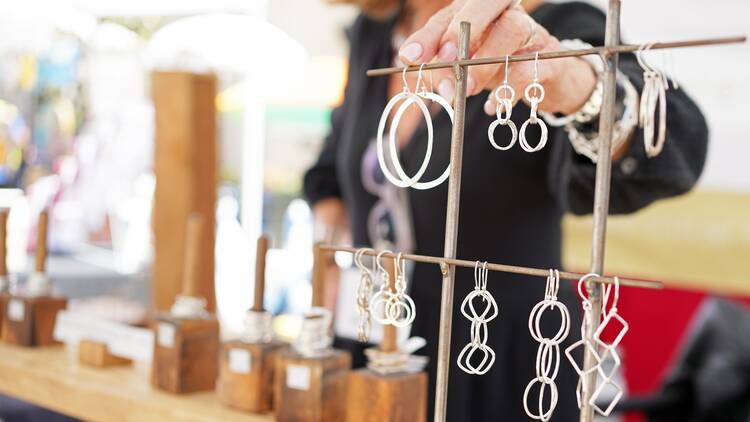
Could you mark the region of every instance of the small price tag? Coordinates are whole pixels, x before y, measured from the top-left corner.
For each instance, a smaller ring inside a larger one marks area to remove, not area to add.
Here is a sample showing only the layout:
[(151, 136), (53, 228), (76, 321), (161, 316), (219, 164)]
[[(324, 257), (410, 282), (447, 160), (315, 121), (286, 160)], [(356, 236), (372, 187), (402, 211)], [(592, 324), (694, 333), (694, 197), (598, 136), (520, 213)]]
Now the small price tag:
[(251, 371), (252, 357), (248, 350), (242, 349), (238, 349), (234, 348), (229, 350), (228, 354), (228, 358), (229, 368), (231, 372), (239, 374), (249, 374)]
[(23, 321), (25, 312), (25, 305), (21, 300), (11, 299), (8, 304), (7, 315), (10, 321)]
[(289, 365), (287, 368), (286, 379), (286, 383), (288, 387), (294, 389), (307, 391), (310, 387), (310, 368), (306, 366), (296, 365)]
[(158, 344), (162, 347), (173, 347), (175, 342), (175, 326), (169, 323), (160, 322), (158, 326), (157, 335), (157, 340)]

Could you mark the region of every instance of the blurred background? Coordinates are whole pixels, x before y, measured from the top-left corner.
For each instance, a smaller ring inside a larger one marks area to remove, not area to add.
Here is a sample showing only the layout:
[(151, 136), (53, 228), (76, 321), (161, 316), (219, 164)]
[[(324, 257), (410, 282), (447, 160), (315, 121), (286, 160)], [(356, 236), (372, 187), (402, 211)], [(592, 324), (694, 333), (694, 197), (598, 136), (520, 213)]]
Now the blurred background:
[[(173, 85), (157, 86), (153, 73), (213, 75), (215, 109), (218, 186), (216, 197), (214, 276), (217, 309), (227, 331), (239, 329), (252, 299), (255, 238), (265, 232), (274, 240), (268, 259), (266, 307), (276, 315), (300, 313), (310, 305), (313, 228), (310, 209), (301, 198), (302, 174), (315, 158), (328, 128), (331, 108), (341, 101), (347, 66), (346, 29), (358, 11), (350, 6), (331, 6), (320, 0), (129, 0), (60, 0), (52, 2), (10, 0), (3, 2), (0, 29), (0, 206), (10, 207), (9, 268), (22, 279), (31, 266), (36, 217), (42, 208), (51, 208), (49, 272), (59, 290), (74, 299), (72, 306), (133, 323), (143, 322), (155, 293), (151, 286), (154, 257), (153, 209), (159, 169), (155, 130), (160, 95), (171, 94)], [(633, 330), (625, 344), (627, 389), (635, 393), (653, 392), (663, 382), (691, 320), (709, 295), (750, 304), (750, 274), (746, 268), (750, 252), (750, 176), (746, 161), (750, 153), (745, 104), (750, 95), (750, 45), (677, 50), (657, 58), (695, 99), (707, 115), (711, 131), (709, 159), (698, 189), (689, 195), (660, 203), (632, 216), (612, 218), (608, 229), (607, 272), (665, 281), (669, 288), (663, 292), (627, 291), (622, 308)], [(658, 2), (628, 2), (623, 9), (623, 35), (626, 42), (663, 41), (743, 34), (747, 31), (747, 0), (725, 0), (708, 9), (698, 0), (662, 0)], [(586, 269), (589, 259), (590, 219), (569, 217), (565, 223), (565, 262), (570, 269)], [(167, 107), (187, 104), (167, 101)], [(181, 153), (167, 149), (164, 156)], [(182, 254), (180, 244), (170, 246)]]

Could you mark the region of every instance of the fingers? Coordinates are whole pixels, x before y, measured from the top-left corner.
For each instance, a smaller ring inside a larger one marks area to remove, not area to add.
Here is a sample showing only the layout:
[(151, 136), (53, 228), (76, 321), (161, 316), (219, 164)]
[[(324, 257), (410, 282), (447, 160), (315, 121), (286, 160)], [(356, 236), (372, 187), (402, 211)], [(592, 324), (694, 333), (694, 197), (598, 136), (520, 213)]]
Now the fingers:
[(512, 0), (466, 0), (461, 8), (457, 10), (448, 26), (447, 30), (443, 35), (440, 44), (444, 45), (451, 43), (458, 46), (458, 36), (461, 22), (467, 22), (471, 24), (470, 42), (469, 45), (470, 56), (477, 50), (484, 36), (485, 32), (490, 26), (511, 4)]
[[(530, 33), (528, 15), (523, 12), (513, 9), (502, 14), (489, 29), (487, 36), (473, 58), (482, 58), (509, 55), (520, 49), (529, 38)], [(476, 66), (469, 68), (469, 80), (474, 81), (472, 88), (467, 91), (467, 95), (476, 95), (484, 89), (491, 89), (495, 86), (493, 79), (500, 72), (504, 73), (504, 64)]]
[[(399, 51), (400, 58), (403, 63), (409, 65), (421, 64), (430, 61), (437, 53), (441, 45), (440, 42), (443, 35), (447, 29), (454, 15), (459, 3), (454, 3), (442, 9), (430, 18), (425, 26), (411, 35), (407, 39), (403, 44)], [(452, 52), (453, 58), (444, 59), (440, 58), (440, 60), (452, 60), (456, 57), (457, 49)], [(440, 53), (450, 54), (450, 51)]]

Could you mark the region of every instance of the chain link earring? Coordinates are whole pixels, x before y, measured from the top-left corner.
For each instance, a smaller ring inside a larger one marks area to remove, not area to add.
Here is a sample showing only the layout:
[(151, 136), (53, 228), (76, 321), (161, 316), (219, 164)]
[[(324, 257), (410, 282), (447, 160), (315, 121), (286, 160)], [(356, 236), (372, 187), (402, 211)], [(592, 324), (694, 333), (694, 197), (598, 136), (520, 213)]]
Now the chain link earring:
[[(509, 66), (509, 56), (506, 54), (504, 82), (494, 91), (494, 95), (496, 102), (496, 113), (497, 119), (491, 123), (488, 129), (488, 137), (490, 142), (493, 147), (499, 150), (508, 150), (516, 143), (518, 136), (518, 130), (514, 122), (511, 120), (513, 105), (515, 98), (515, 90), (508, 84)], [(505, 146), (501, 146), (496, 143), (494, 137), (494, 132), (498, 125), (507, 126), (511, 129), (511, 141)]]
[[(498, 316), (499, 312), (497, 304), (493, 297), (487, 290), (487, 283), (488, 273), (486, 261), (480, 269), (480, 264), (477, 260), (474, 271), (475, 283), (475, 289), (470, 292), (462, 302), (461, 311), (464, 316), (471, 321), (470, 341), (461, 351), (457, 359), (457, 365), (466, 373), (478, 375), (482, 375), (489, 371), (495, 360), (495, 352), (486, 344), (488, 337), (487, 324)], [(473, 300), (477, 298), (481, 298), (485, 306), (481, 313), (477, 312)], [(482, 352), (482, 359), (478, 365), (472, 364), (472, 357), (476, 351)]]
[[(534, 81), (526, 87), (524, 94), (525, 98), (530, 104), (530, 117), (521, 125), (519, 143), (526, 152), (536, 152), (542, 149), (546, 144), (548, 137), (548, 129), (543, 120), (539, 119), (537, 113), (539, 104), (544, 100), (545, 92), (543, 85), (539, 82), (538, 63), (539, 54), (537, 51), (534, 64)], [(530, 124), (540, 126), (541, 133), (539, 141), (537, 145), (533, 147), (529, 144), (526, 135), (526, 130)], [(532, 90), (534, 91), (532, 95)]]

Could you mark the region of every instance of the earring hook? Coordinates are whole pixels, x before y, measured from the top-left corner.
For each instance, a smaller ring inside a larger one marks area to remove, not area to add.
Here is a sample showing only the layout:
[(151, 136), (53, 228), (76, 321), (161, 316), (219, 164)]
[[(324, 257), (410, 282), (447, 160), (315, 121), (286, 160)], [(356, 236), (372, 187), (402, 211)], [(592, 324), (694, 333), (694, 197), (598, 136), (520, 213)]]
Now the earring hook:
[[(538, 50), (535, 54), (534, 69), (534, 83), (538, 83), (539, 79), (538, 65), (539, 57), (539, 53)], [(534, 95), (537, 96), (538, 94), (538, 89), (535, 85), (534, 90)]]
[(377, 269), (385, 274), (389, 274), (385, 268), (382, 264), (382, 256), (387, 253), (392, 253), (392, 252), (388, 250), (384, 250), (384, 251), (379, 252), (376, 257), (376, 265)]
[(506, 54), (505, 63), (505, 69), (504, 80), (504, 84), (507, 84), (508, 82), (509, 68), (509, 55)]
[(409, 66), (405, 66), (403, 69), (402, 74), (402, 79), (404, 86), (404, 92), (408, 92), (407, 93), (411, 92), (408, 85), (407, 78), (407, 71)]

